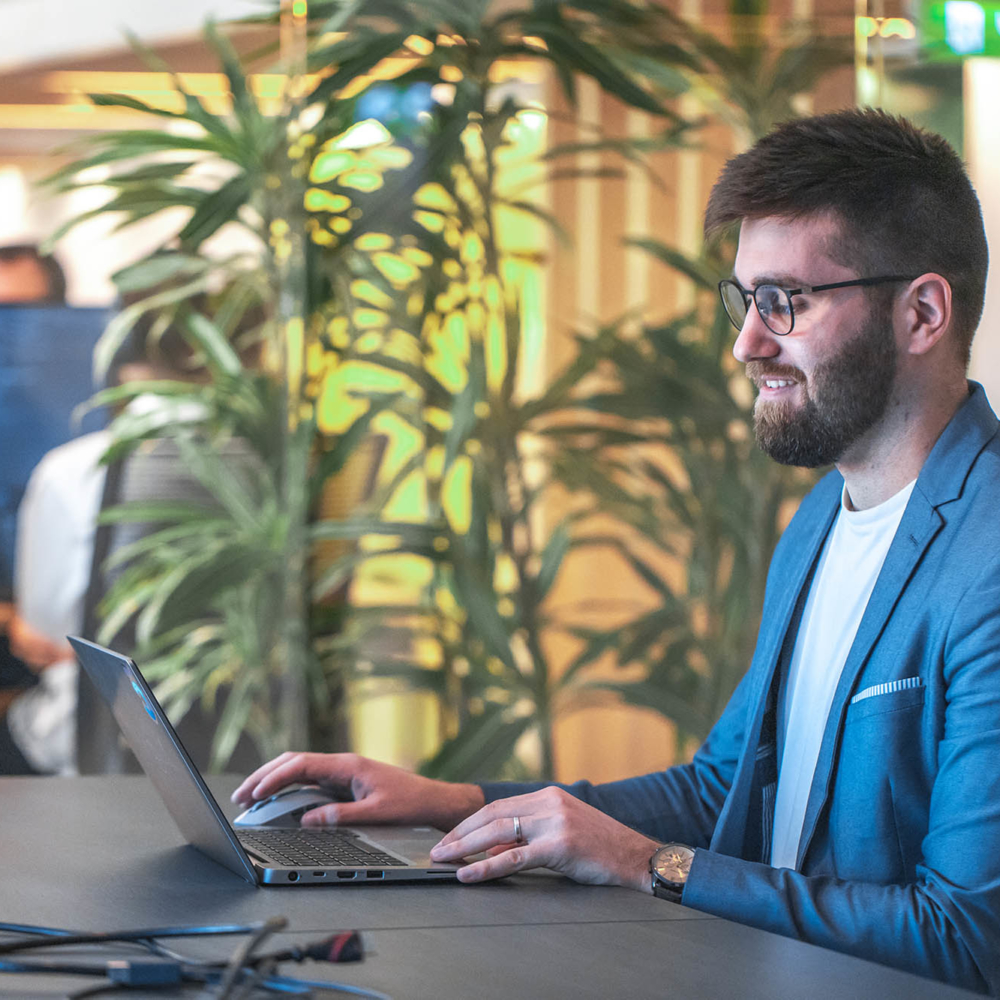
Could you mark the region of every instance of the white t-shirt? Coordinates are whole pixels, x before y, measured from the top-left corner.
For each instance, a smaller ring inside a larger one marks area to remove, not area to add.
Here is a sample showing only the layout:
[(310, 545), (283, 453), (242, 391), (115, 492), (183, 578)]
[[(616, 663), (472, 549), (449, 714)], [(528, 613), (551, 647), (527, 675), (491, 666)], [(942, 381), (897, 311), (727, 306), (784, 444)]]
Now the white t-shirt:
[(857, 512), (846, 507), (846, 488), (839, 514), (819, 560), (800, 623), (785, 685), (779, 726), (785, 734), (775, 800), (771, 866), (795, 869), (803, 822), (828, 715), (840, 676), (885, 558), (914, 486), (915, 480), (877, 507)]
[[(55, 643), (64, 643), (67, 634), (79, 634), (83, 623), (83, 606), (92, 564), (95, 528), (107, 470), (98, 464), (111, 442), (110, 432), (101, 431), (84, 435), (48, 452), (32, 473), (18, 512), (14, 585), (18, 614), (33, 628)], [(7, 718), (12, 737), (29, 763), (38, 770), (68, 775), (75, 772), (75, 721), (77, 670), (76, 660), (70, 657), (41, 671), (39, 684), (11, 703)]]

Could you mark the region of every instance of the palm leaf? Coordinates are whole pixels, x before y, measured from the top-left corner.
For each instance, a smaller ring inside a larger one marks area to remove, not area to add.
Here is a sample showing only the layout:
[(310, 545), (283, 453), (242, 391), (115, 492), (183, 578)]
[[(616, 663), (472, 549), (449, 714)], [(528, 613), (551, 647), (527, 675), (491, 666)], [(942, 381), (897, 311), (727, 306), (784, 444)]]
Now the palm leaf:
[(587, 43), (570, 29), (554, 23), (533, 22), (525, 25), (525, 31), (542, 38), (546, 42), (550, 55), (555, 54), (563, 60), (564, 65), (594, 78), (605, 90), (625, 103), (658, 116), (666, 116), (670, 114), (659, 101), (639, 86), (597, 48)]
[(555, 529), (542, 553), (541, 562), (536, 585), (535, 599), (540, 602), (545, 598), (553, 583), (564, 558), (570, 547), (571, 537), (567, 523), (564, 521)]
[(508, 710), (500, 706), (488, 705), (483, 713), (470, 719), (463, 727), (458, 736), (445, 742), (435, 755), (420, 765), (420, 773), (434, 778), (453, 781), (494, 776), (510, 758), (518, 741), (535, 723), (531, 717), (510, 718)]
[(178, 234), (181, 243), (195, 248), (206, 240), (225, 224), (238, 219), (240, 210), (248, 201), (252, 191), (250, 180), (246, 175), (241, 174), (232, 178), (215, 191), (202, 198), (191, 218)]

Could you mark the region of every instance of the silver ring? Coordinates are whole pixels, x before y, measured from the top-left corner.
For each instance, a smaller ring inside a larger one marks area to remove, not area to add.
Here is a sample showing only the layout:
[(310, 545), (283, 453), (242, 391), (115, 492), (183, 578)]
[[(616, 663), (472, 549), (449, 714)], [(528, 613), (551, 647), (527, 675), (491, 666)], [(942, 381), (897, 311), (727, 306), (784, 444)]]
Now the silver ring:
[(525, 839), (522, 832), (521, 821), (517, 815), (513, 817), (514, 839), (515, 844), (521, 844), (525, 842)]

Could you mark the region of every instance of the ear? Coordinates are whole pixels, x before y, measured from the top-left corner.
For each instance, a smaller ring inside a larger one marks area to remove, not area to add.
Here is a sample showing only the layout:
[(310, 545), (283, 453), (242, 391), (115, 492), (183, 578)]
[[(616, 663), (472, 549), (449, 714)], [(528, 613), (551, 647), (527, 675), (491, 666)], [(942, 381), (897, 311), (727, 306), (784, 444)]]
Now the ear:
[(942, 339), (950, 328), (952, 317), (952, 289), (947, 279), (936, 273), (925, 273), (911, 282), (904, 294), (897, 299), (896, 316), (901, 318), (902, 327), (900, 332), (907, 352), (913, 355), (924, 355), (931, 351)]

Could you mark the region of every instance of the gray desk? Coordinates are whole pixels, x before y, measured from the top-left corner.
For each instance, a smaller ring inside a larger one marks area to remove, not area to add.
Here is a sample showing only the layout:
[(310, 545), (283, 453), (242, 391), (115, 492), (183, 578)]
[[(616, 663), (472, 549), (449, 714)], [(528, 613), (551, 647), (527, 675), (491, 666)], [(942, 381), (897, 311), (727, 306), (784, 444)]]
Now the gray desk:
[[(339, 929), (361, 929), (368, 954), (363, 965), (309, 966), (307, 976), (353, 983), (383, 991), (398, 1000), (477, 997), (505, 999), (602, 997), (775, 1000), (805, 997), (936, 1000), (973, 994), (719, 919), (623, 889), (579, 886), (547, 872), (529, 873), (489, 885), (351, 885), (256, 889), (185, 845), (147, 778), (132, 776), (66, 779), (0, 778), (0, 920), (87, 930), (188, 923), (245, 922), (281, 914), (290, 920), (286, 939), (302, 942)], [(0, 997), (61, 997), (82, 981), (0, 975)], [(226, 812), (234, 779), (211, 781)], [(235, 944), (228, 938), (214, 954), (226, 956)]]

